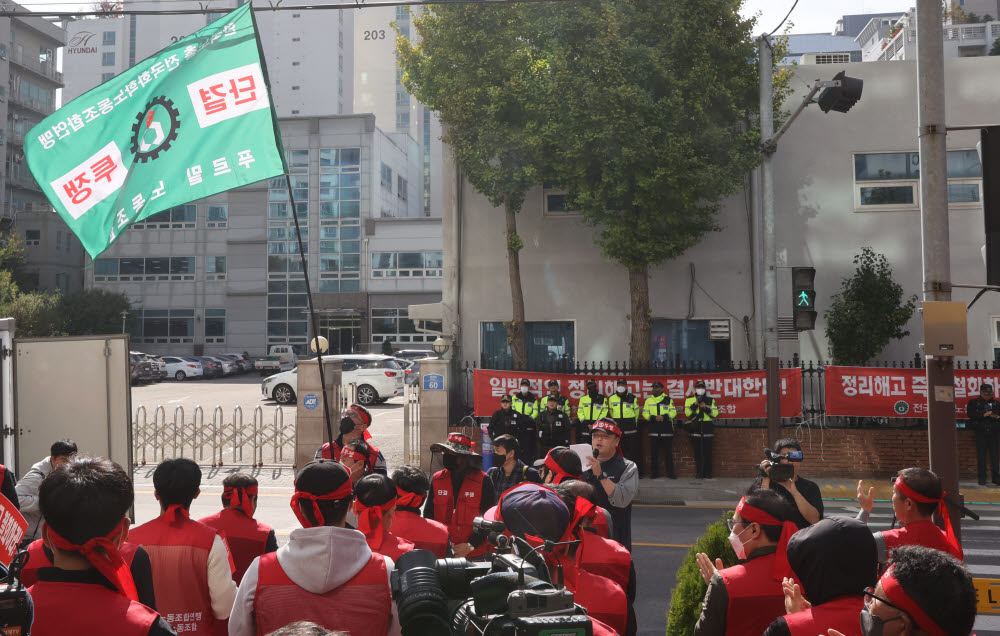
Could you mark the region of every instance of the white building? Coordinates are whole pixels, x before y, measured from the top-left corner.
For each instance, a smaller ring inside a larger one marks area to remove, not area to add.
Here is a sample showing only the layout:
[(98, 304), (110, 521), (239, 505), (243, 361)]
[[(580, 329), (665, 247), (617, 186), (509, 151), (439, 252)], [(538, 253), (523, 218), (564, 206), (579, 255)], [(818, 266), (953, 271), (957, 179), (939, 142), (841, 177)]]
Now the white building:
[[(885, 61), (916, 60), (917, 50), (916, 11), (912, 8), (897, 21), (890, 23), (884, 18), (873, 18), (857, 36), (856, 41), (862, 48), (862, 61)], [(989, 22), (966, 24), (945, 24), (943, 33), (944, 57), (949, 58), (986, 56), (1000, 36), (1000, 20), (995, 19)], [(988, 0), (984, 5), (996, 8), (996, 0)], [(994, 9), (993, 13), (981, 13), (980, 16), (989, 15), (994, 18), (1000, 17)], [(966, 5), (966, 11), (976, 13)], [(971, 6), (972, 0), (966, 0), (966, 4)]]

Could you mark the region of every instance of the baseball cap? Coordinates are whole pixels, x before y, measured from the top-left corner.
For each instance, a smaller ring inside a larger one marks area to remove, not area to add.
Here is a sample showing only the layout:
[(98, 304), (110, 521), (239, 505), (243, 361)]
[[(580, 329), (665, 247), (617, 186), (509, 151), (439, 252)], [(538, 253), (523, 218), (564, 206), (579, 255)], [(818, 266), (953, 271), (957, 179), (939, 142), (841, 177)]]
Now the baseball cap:
[(501, 403), (506, 402), (511, 402), (511, 400), (510, 396), (505, 394), (501, 397), (500, 401)]
[(706, 388), (706, 383), (702, 380), (697, 380), (694, 386), (697, 388)]
[(651, 385), (652, 388), (663, 388), (663, 383), (659, 381), (654, 381)]
[(505, 492), (500, 498), (497, 508), (499, 517), (513, 534), (523, 534), (535, 536), (548, 540), (557, 541), (563, 536), (570, 522), (570, 511), (557, 493), (543, 485), (531, 483), (523, 483)]
[(612, 434), (621, 437), (622, 433), (620, 428), (614, 420), (608, 417), (604, 417), (594, 423), (591, 430), (592, 434), (598, 432)]

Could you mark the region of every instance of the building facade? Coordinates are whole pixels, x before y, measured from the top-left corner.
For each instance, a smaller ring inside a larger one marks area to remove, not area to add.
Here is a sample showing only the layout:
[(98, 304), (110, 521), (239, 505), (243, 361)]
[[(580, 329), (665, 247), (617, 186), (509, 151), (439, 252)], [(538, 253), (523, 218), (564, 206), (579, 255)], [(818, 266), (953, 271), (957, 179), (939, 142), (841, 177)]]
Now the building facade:
[[(440, 220), (419, 218), (405, 209), (396, 217), (381, 216), (389, 191), (397, 205), (419, 206), (416, 187), (399, 189), (399, 178), (417, 180), (400, 135), (387, 135), (376, 127), (374, 115), (346, 115), (315, 118), (285, 118), (280, 123), (290, 174), (234, 190), (160, 213), (134, 225), (86, 271), (87, 285), (126, 293), (139, 309), (133, 336), (136, 346), (154, 353), (193, 354), (227, 351), (245, 351), (260, 355), (276, 344), (294, 344), (303, 354), (312, 330), (291, 202), (296, 206), (321, 335), (329, 338), (333, 354), (375, 350), (387, 338), (400, 347), (431, 342), (407, 320), (407, 306), (440, 300), (441, 260)], [(393, 177), (387, 185), (384, 177), (388, 169)]]
[[(845, 278), (854, 274), (853, 258), (867, 245), (887, 257), (907, 296), (922, 294), (915, 62), (847, 64), (846, 74), (864, 79), (866, 91), (848, 114), (825, 114), (817, 108), (807, 109), (782, 139), (775, 157), (777, 242), (779, 256), (780, 354), (786, 361), (796, 354), (809, 361), (830, 358), (823, 314)], [(566, 358), (582, 362), (629, 359), (628, 272), (602, 257), (592, 241), (594, 230), (571, 212), (560, 212), (544, 203), (550, 192), (539, 187), (529, 194), (516, 222), (525, 246), (520, 257), (530, 355), (534, 363)], [(709, 362), (761, 359), (760, 321), (762, 316), (758, 237), (750, 203), (757, 193), (741, 193), (725, 201), (718, 218), (721, 228), (677, 259), (652, 268), (649, 283), (653, 319), (652, 354), (655, 360)], [(444, 306), (445, 330), (463, 360), (502, 363), (508, 355), (502, 323), (511, 319), (503, 214), (466, 183), (459, 183), (453, 166), (446, 169)], [(958, 283), (983, 284), (985, 280), (981, 171), (976, 150), (978, 131), (961, 131), (948, 134), (952, 280)], [(1000, 70), (1000, 59), (986, 58), (946, 60), (948, 122), (955, 125), (995, 122), (1000, 85), (981, 81)], [(991, 361), (1000, 354), (1000, 297), (988, 293), (968, 312), (970, 359)], [(818, 316), (815, 330), (796, 333), (790, 324), (793, 306), (790, 267), (815, 266)], [(915, 314), (908, 326), (911, 335), (889, 344), (880, 360), (912, 361), (921, 341), (921, 322)], [(801, 65), (796, 72), (805, 81), (824, 76), (823, 67)], [(789, 103), (799, 103), (807, 82), (793, 81)], [(954, 289), (953, 300), (971, 302), (976, 290)]]

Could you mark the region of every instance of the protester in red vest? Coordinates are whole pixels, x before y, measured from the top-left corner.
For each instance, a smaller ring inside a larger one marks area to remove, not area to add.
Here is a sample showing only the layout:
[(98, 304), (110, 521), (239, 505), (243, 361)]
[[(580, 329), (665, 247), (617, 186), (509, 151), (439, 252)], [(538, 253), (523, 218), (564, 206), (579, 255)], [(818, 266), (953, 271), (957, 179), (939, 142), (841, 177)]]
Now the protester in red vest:
[(131, 477), (120, 465), (103, 458), (72, 459), (50, 473), (42, 483), (38, 494), (40, 510), (45, 522), (42, 526), (42, 540), (52, 553), (54, 566), (41, 568), (38, 572), (39, 580), (28, 589), (34, 604), (34, 621), (30, 632), (36, 636), (61, 636), (65, 634), (112, 634), (124, 636), (163, 636), (176, 634), (167, 622), (154, 610), (140, 603), (133, 579), (119, 549), (128, 535), (129, 520), (127, 515), (134, 498)]
[[(965, 559), (962, 549), (956, 536), (943, 499), (944, 495), (939, 477), (932, 471), (921, 468), (908, 468), (901, 471), (895, 481), (893, 495), (891, 500), (894, 514), (903, 527), (874, 533), (880, 563), (885, 564), (892, 550), (903, 545), (920, 545), (946, 552), (961, 560)], [(874, 503), (874, 488), (870, 488), (866, 495), (863, 481), (859, 481), (857, 498), (862, 510), (858, 517), (862, 521), (867, 522)], [(933, 513), (938, 513), (946, 526), (942, 531), (932, 520)]]
[(272, 528), (253, 518), (257, 508), (258, 482), (254, 477), (245, 473), (235, 473), (226, 477), (223, 483), (222, 503), (223, 509), (219, 512), (199, 520), (199, 522), (221, 531), (224, 535), (234, 562), (233, 580), (238, 584), (252, 561), (257, 557), (263, 554), (276, 551), (278, 547), (275, 534)]
[(201, 634), (225, 634), (225, 622), (229, 615), (236, 592), (236, 585), (232, 577), (234, 567), (226, 542), (216, 529), (190, 519), (189, 510), (192, 500), (200, 494), (201, 470), (191, 459), (168, 459), (158, 465), (153, 476), (154, 491), (161, 508), (160, 516), (134, 529), (131, 534), (132, 541), (143, 546), (152, 561), (154, 586), (159, 611), (177, 631)]
[[(887, 571), (883, 575), (874, 590), (866, 591), (865, 607), (861, 610), (860, 623), (864, 634), (939, 636), (968, 636), (974, 628), (977, 609), (976, 589), (970, 574), (960, 561), (941, 551), (921, 546), (907, 545), (893, 550)], [(831, 629), (828, 636), (844, 636), (841, 632)]]
[(275, 552), (264, 555), (253, 562), (241, 582), (229, 624), (229, 635), (234, 636), (264, 635), (295, 621), (311, 621), (329, 630), (349, 632), (353, 636), (395, 636), (401, 634), (390, 592), (390, 578), (394, 565), (390, 558), (372, 552), (363, 534), (345, 527), (346, 514), (354, 499), (350, 474), (341, 463), (322, 459), (309, 462), (297, 475), (291, 507), (303, 528), (292, 530), (288, 543)]
[(864, 591), (876, 582), (878, 565), (874, 539), (866, 525), (856, 519), (833, 517), (819, 522), (796, 532), (788, 542), (787, 557), (793, 576), (800, 584), (793, 583), (792, 579), (786, 579), (783, 583), (786, 599), (786, 615), (778, 618), (768, 627), (763, 636), (813, 636), (826, 633), (828, 629), (840, 630), (845, 636), (865, 636), (860, 629), (859, 615), (864, 605)]
[(696, 557), (703, 577), (708, 585), (700, 616), (694, 630), (694, 636), (758, 636), (777, 618), (785, 613), (785, 600), (782, 584), (783, 579), (790, 575), (786, 552), (788, 541), (797, 529), (791, 506), (774, 490), (759, 490), (741, 499), (734, 515), (729, 521), (730, 542), (742, 563), (723, 570), (720, 558), (714, 564), (706, 554), (700, 552)]
[(393, 472), (392, 479), (396, 487), (397, 499), (392, 528), (393, 534), (414, 543), (416, 548), (431, 551), (438, 558), (446, 558), (451, 553), (447, 526), (437, 521), (421, 517), (420, 508), (423, 504), (431, 484), (423, 470), (412, 466), (403, 466)]
[(341, 461), (341, 451), (349, 442), (357, 440), (366, 442), (371, 452), (366, 461), (367, 465), (367, 473), (387, 474), (386, 463), (384, 456), (375, 445), (371, 443), (371, 436), (368, 430), (372, 423), (372, 414), (360, 404), (352, 404), (343, 412), (339, 430), (339, 434), (333, 444), (326, 443), (319, 447), (315, 454), (315, 459), (332, 459), (336, 461)]
[(496, 497), (491, 480), (481, 469), (481, 456), (473, 451), (471, 439), (464, 434), (451, 433), (445, 442), (432, 444), (431, 451), (443, 453), (442, 462), (445, 468), (432, 475), (432, 496), (428, 498), (424, 510), (424, 517), (435, 520), (447, 526), (455, 557), (473, 558), (485, 554), (489, 546), (484, 535), (473, 532), (473, 521), (496, 503)]
[(594, 505), (594, 509), (589, 514), (581, 523), (592, 530), (599, 536), (606, 539), (610, 539), (613, 533), (614, 524), (610, 512), (598, 505), (598, 498), (595, 486), (588, 482), (570, 479), (562, 482), (558, 485), (568, 490), (578, 497), (582, 497)]
[(377, 474), (364, 477), (355, 486), (356, 499), (354, 505), (359, 521), (358, 530), (364, 534), (368, 544), (373, 552), (387, 556), (394, 560), (406, 552), (415, 549), (415, 544), (392, 533), (396, 509), (397, 493), (395, 485), (390, 478), (384, 475)]
[(573, 479), (582, 480), (582, 461), (577, 453), (564, 446), (556, 446), (549, 450), (539, 471), (543, 484), (557, 485), (566, 480)]

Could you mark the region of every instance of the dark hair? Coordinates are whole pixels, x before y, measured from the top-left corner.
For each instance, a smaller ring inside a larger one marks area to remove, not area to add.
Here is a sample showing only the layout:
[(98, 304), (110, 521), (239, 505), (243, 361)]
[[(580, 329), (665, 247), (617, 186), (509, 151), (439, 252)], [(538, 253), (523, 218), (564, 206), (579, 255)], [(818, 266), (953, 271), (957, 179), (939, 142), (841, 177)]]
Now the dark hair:
[(549, 453), (563, 471), (573, 477), (579, 478), (582, 474), (582, 461), (577, 453), (566, 447), (558, 446), (551, 449)]
[(330, 631), (323, 627), (312, 622), (306, 621), (296, 621), (269, 633), (265, 636), (348, 636), (347, 632), (335, 631)]
[(802, 450), (800, 442), (794, 438), (784, 438), (778, 440), (774, 445), (773, 450), (777, 453), (783, 448), (792, 448), (796, 450), (801, 451)]
[(164, 506), (178, 504), (188, 509), (200, 486), (202, 472), (194, 461), (184, 458), (164, 460), (156, 468), (153, 475), (154, 488), (159, 497), (160, 503)]
[(567, 479), (559, 484), (558, 488), (572, 493), (578, 497), (582, 497), (594, 504), (597, 505), (596, 494), (596, 490), (592, 484), (576, 479)]
[(370, 447), (363, 439), (357, 439), (345, 444), (344, 448), (349, 448), (363, 455), (366, 461), (370, 460), (370, 456), (371, 452)]
[[(942, 487), (940, 479), (934, 472), (923, 468), (914, 467), (901, 470), (900, 475), (907, 486), (919, 494), (936, 500), (942, 498)], [(932, 503), (923, 503), (913, 500), (919, 513), (923, 516), (929, 516), (936, 512), (938, 505), (936, 501)]]
[(430, 489), (430, 482), (426, 474), (418, 468), (408, 465), (404, 465), (394, 471), (392, 479), (398, 489), (425, 497)]
[[(234, 488), (235, 489), (243, 489), (258, 486), (258, 480), (250, 474), (239, 472), (228, 475), (222, 483), (224, 489)], [(223, 507), (229, 507), (229, 500), (223, 495), (221, 498)]]
[(493, 440), (493, 444), (494, 448), (501, 447), (505, 449), (505, 453), (513, 450), (516, 454), (519, 450), (519, 446), (516, 439), (513, 435), (506, 434), (499, 436)]
[(381, 474), (371, 474), (364, 477), (357, 482), (354, 487), (355, 495), (360, 503), (368, 507), (375, 506), (381, 506), (393, 500), (397, 495), (395, 484), (389, 477)]
[[(747, 504), (759, 509), (780, 521), (793, 520), (794, 514), (792, 507), (780, 494), (773, 490), (758, 490), (746, 496), (745, 500)], [(782, 525), (760, 525), (765, 535), (771, 542), (779, 542), (782, 531)]]
[(68, 541), (80, 545), (95, 537), (106, 536), (123, 520), (134, 500), (133, 487), (129, 475), (121, 466), (106, 458), (76, 458), (53, 471), (42, 481), (39, 491), (39, 507), (46, 524), (53, 530)]
[[(965, 566), (952, 556), (940, 551), (917, 545), (906, 545), (894, 548), (889, 563), (894, 577), (914, 603), (924, 610), (927, 616), (951, 636), (967, 636), (973, 629), (977, 611), (977, 597), (972, 578)], [(928, 626), (917, 625), (926, 632)]]
[(563, 484), (560, 484), (552, 486), (552, 490), (557, 493), (570, 511), (571, 515), (575, 509), (576, 503), (578, 496), (572, 488), (564, 487)]
[[(346, 468), (333, 460), (320, 459), (310, 461), (297, 474), (294, 482), (296, 491), (308, 493), (319, 496), (333, 492), (350, 479), (350, 473)], [(333, 526), (342, 524), (355, 497), (353, 494), (341, 499), (316, 501), (323, 518), (325, 526)], [(313, 514), (313, 507), (309, 501), (299, 501), (299, 508), (312, 526), (319, 526), (318, 521)]]
[(66, 457), (74, 455), (79, 451), (77, 445), (74, 441), (67, 439), (57, 441), (50, 446), (50, 458), (61, 457)]

